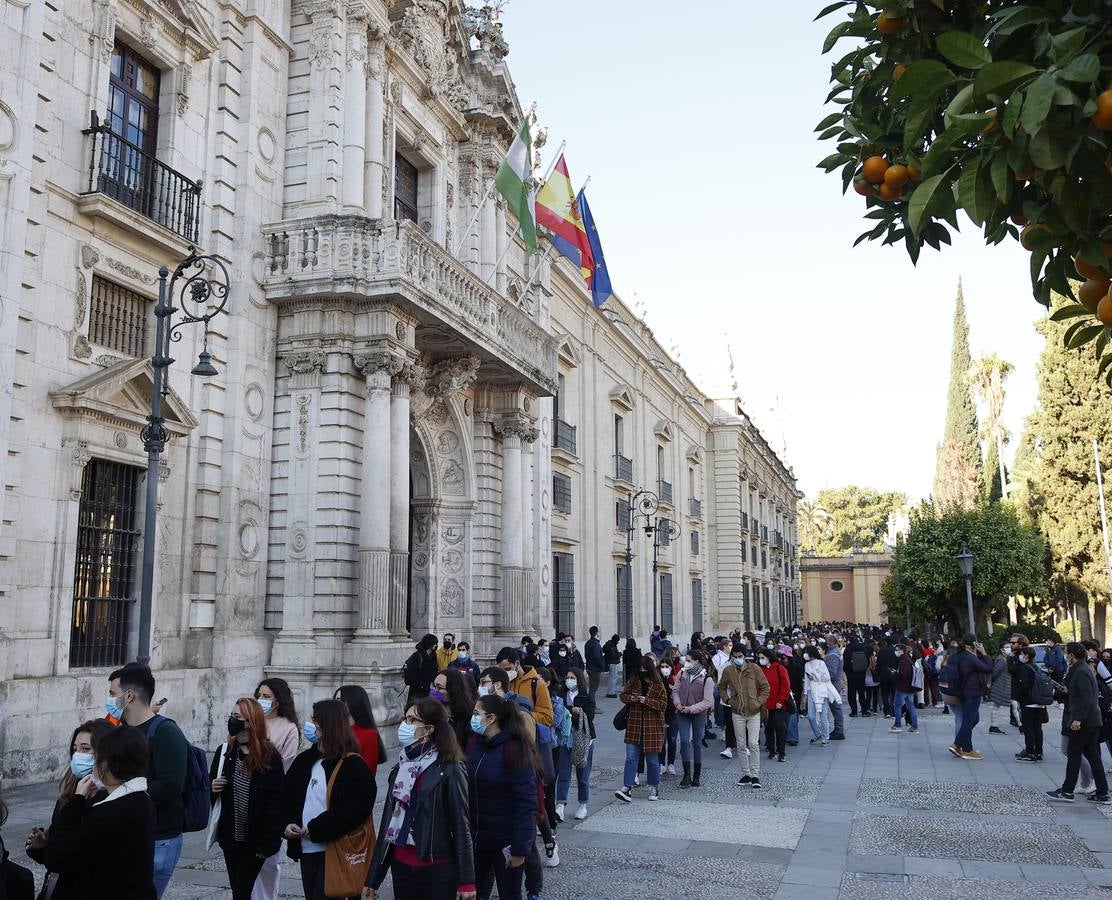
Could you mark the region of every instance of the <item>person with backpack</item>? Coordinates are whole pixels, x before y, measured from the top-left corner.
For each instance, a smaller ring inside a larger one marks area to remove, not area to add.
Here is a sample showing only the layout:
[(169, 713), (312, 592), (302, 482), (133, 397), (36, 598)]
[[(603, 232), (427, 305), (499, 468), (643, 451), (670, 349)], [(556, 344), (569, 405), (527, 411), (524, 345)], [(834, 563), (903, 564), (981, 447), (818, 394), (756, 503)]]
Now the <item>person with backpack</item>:
[(415, 645), (415, 651), (407, 659), (402, 669), (403, 680), (409, 689), (406, 706), (411, 705), (417, 700), (429, 695), (431, 685), (439, 670), (436, 653), (438, 644), (436, 636), (432, 634), (427, 634)]
[(496, 656), (496, 664), (506, 672), (510, 680), (509, 693), (518, 694), (530, 700), (533, 712), (533, 716), (537, 723), (549, 727), (553, 726), (553, 712), (550, 693), (546, 684), (534, 668), (524, 666), (523, 661), (513, 647), (503, 647)]
[(1044, 657), (1044, 664), (1056, 681), (1060, 681), (1064, 678), (1068, 668), (1065, 655), (1061, 646), (1060, 638), (1052, 632), (1047, 639)]
[(991, 674), (994, 662), (984, 653), (984, 647), (973, 634), (965, 634), (956, 652), (952, 653), (947, 661), (948, 672), (940, 675), (940, 688), (946, 682), (949, 687), (949, 695), (954, 697), (961, 712), (960, 723), (953, 743), (947, 749), (956, 757), (972, 761), (983, 760), (983, 755), (973, 749), (972, 733), (980, 719), (980, 707), (984, 690), (984, 676)]
[(602, 645), (598, 638), (599, 630), (598, 626), (591, 626), (589, 630), (589, 638), (584, 646), (585, 654), (586, 673), (588, 680), (588, 692), (594, 701), (601, 682), (602, 675), (606, 670), (608, 665), (603, 652)]
[(603, 646), (603, 656), (609, 672), (609, 683), (606, 698), (616, 698), (619, 674), (619, 667), (622, 661), (622, 653), (618, 646), (621, 638), (615, 633)]
[[(176, 722), (153, 712), (150, 708), (156, 685), (149, 667), (135, 663), (129, 663), (109, 675), (109, 694), (104, 707), (108, 715), (144, 734), (149, 745), (145, 790), (155, 805), (156, 815), (153, 867), (154, 886), (159, 899), (165, 892), (181, 855), (186, 812), (187, 775), (197, 759), (191, 760), (191, 747)], [(200, 830), (206, 826), (210, 787), (207, 777), (208, 756), (201, 750), (201, 784), (191, 777), (190, 789), (200, 788), (205, 820), (191, 830)]]
[(860, 707), (862, 717), (870, 717), (868, 696), (865, 680), (869, 667), (871, 653), (858, 634), (854, 632), (846, 649), (844, 660), (844, 666), (847, 682), (847, 691), (850, 710), (850, 718), (856, 718)]
[(1108, 792), (1108, 784), (1100, 753), (1100, 732), (1102, 723), (1097, 676), (1089, 665), (1086, 648), (1081, 643), (1071, 642), (1065, 647), (1069, 666), (1061, 690), (1067, 696), (1062, 719), (1062, 734), (1067, 737), (1067, 765), (1062, 787), (1046, 793), (1051, 800), (1062, 802), (1072, 802), (1083, 758), (1088, 762), (1097, 791), (1089, 799), (1093, 802), (1106, 805), (1112, 802)]
[(924, 638), (920, 641), (921, 653), (921, 660), (924, 677), (924, 706), (938, 709), (942, 707), (941, 699), (938, 688), (938, 654), (928, 638)]
[(699, 787), (702, 764), (702, 737), (705, 730), (707, 714), (712, 710), (714, 702), (714, 679), (708, 674), (705, 653), (697, 650), (688, 653), (685, 658), (683, 672), (673, 686), (672, 695), (673, 703), (679, 715), (679, 740), (683, 774), (679, 787)]
[(1020, 762), (1041, 762), (1043, 758), (1043, 727), (1049, 720), (1047, 707), (1054, 702), (1053, 683), (1048, 675), (1037, 668), (1035, 647), (1025, 646), (1019, 649), (1012, 667), (1011, 680), (1012, 694), (1020, 705), (1024, 750), (1014, 756)]

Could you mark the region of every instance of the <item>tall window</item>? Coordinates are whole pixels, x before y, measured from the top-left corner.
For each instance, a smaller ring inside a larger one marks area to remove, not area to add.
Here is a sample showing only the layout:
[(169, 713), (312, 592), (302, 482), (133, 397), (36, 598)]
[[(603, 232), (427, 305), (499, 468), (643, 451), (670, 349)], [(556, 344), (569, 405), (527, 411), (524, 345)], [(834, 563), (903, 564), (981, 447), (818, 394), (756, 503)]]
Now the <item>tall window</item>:
[(674, 630), (674, 619), (672, 573), (659, 573), (659, 580), (660, 604), (661, 618), (660, 625), (670, 633)]
[(753, 627), (753, 620), (751, 615), (750, 598), (750, 586), (747, 581), (743, 581), (742, 586), (743, 620), (746, 628), (749, 629)]
[(138, 55), (127, 45), (117, 42), (114, 47), (111, 62), (106, 122), (114, 135), (107, 138), (106, 152), (102, 156), (100, 172), (102, 189), (130, 207), (148, 213), (152, 191), (147, 182), (154, 176), (152, 161), (156, 152), (159, 112), (160, 73), (158, 69)]
[(418, 168), (400, 155), (395, 155), (394, 216), (396, 220), (407, 219), (416, 223), (418, 219)]
[(575, 614), (574, 567), (573, 557), (570, 553), (553, 552), (553, 624), (557, 632), (574, 633)]
[(616, 455), (624, 455), (624, 419), (619, 415), (615, 415), (614, 420), (614, 443)]
[(657, 449), (657, 457), (658, 479), (661, 481), (666, 481), (665, 474), (666, 474), (665, 467), (664, 447), (658, 444)]
[(703, 600), (703, 585), (701, 579), (692, 579), (691, 583), (692, 595), (692, 617), (694, 631), (702, 631), (704, 627)]
[(617, 629), (620, 636), (627, 637), (632, 636), (633, 629), (632, 614), (632, 594), (629, 566), (619, 564), (616, 568), (616, 595), (617, 617)]
[(143, 470), (100, 459), (94, 459), (85, 465), (79, 504), (70, 645), (70, 665), (76, 667), (121, 665), (126, 660), (137, 563), (139, 533), (136, 520), (138, 486)]
[(571, 478), (565, 474), (559, 473), (553, 473), (553, 506), (555, 510), (566, 514), (570, 514), (572, 507), (572, 497)]
[(561, 406), (561, 399), (566, 387), (566, 382), (564, 374), (560, 373), (558, 376), (558, 383), (557, 390), (553, 399), (553, 416), (555, 420), (560, 420), (562, 411)]

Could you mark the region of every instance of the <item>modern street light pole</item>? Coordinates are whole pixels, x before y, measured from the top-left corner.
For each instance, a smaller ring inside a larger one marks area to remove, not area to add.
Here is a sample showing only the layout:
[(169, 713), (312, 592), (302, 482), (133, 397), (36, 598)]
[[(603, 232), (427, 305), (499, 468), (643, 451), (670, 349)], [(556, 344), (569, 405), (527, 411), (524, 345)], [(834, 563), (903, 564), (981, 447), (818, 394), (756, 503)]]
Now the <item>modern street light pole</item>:
[(973, 571), (974, 554), (963, 544), (960, 553), (955, 556), (965, 581), (966, 589), (967, 609), (969, 633), (974, 635), (976, 634), (974, 618), (973, 596), (971, 586)]
[[(229, 274), (223, 262), (214, 256), (198, 254), (192, 249), (190, 255), (178, 264), (168, 282), (169, 268), (163, 265), (159, 271), (159, 299), (154, 311), (156, 318), (155, 348), (152, 356), (153, 382), (150, 415), (141, 435), (148, 457), (146, 481), (140, 604), (140, 614), (137, 661), (146, 666), (150, 661), (151, 626), (156, 545), (156, 523), (160, 459), (168, 438), (162, 414), (162, 399), (169, 389), (165, 373), (175, 360), (170, 356), (171, 342), (182, 340), (181, 326), (199, 323), (204, 325), (204, 342), (197, 363), (191, 371), (193, 375), (208, 377), (218, 374), (208, 350), (208, 324), (226, 308), (230, 282)], [(177, 322), (172, 321), (174, 312), (183, 312)], [(180, 300), (180, 309), (172, 304), (175, 299)], [(184, 279), (179, 289), (179, 279)]]

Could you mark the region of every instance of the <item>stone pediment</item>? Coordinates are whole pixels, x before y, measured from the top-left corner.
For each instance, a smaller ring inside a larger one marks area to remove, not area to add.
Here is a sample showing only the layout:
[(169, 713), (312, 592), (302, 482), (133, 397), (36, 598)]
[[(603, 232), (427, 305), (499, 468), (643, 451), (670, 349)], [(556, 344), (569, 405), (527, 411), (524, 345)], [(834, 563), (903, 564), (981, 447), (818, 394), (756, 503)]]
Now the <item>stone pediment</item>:
[[(146, 424), (153, 385), (153, 368), (149, 359), (125, 360), (91, 374), (49, 394), (53, 408), (68, 416), (98, 419), (138, 430)], [(171, 389), (163, 397), (162, 410), (166, 429), (173, 435), (186, 435), (199, 423), (179, 395)]]
[(191, 45), (195, 58), (199, 60), (208, 57), (219, 47), (220, 41), (202, 4), (195, 0), (127, 0), (128, 4), (138, 11), (143, 20), (141, 37), (145, 43), (157, 43), (164, 32), (175, 39)]
[(633, 411), (635, 404), (635, 391), (631, 386), (624, 384), (619, 384), (609, 392), (609, 396), (612, 402), (619, 407), (628, 411)]
[(703, 456), (701, 448), (694, 444), (689, 446), (686, 456), (689, 461), (700, 465), (703, 461)]
[(569, 368), (577, 368), (581, 363), (581, 353), (567, 334), (558, 334), (556, 337), (558, 342), (557, 346), (557, 350), (559, 361)]
[(671, 442), (673, 438), (673, 434), (671, 425), (666, 419), (659, 419), (654, 428), (655, 436), (664, 442)]

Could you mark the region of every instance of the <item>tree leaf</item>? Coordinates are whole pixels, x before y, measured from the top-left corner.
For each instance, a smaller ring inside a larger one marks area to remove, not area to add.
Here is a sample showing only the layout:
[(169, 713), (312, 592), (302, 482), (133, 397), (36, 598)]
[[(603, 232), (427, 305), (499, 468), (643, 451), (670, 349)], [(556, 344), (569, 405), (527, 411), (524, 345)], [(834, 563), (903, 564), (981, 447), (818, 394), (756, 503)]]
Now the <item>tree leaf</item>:
[(963, 171), (957, 182), (958, 199), (959, 203), (971, 220), (979, 226), (983, 224), (985, 215), (978, 202), (977, 185), (980, 167), (976, 164), (969, 164)]
[(822, 9), (815, 17), (813, 21), (816, 21), (841, 8), (852, 4), (855, 0), (840, 0), (840, 2), (833, 3)]
[(923, 90), (935, 90), (945, 86), (956, 80), (952, 72), (940, 61), (931, 59), (922, 59), (912, 63), (907, 69), (899, 80), (894, 83), (891, 93), (892, 99), (902, 99), (918, 93)]
[(1051, 36), (1051, 55), (1055, 62), (1061, 65), (1072, 59), (1081, 49), (1084, 44), (1087, 32), (1087, 26), (1081, 26)]
[(1101, 324), (1094, 324), (1079, 330), (1075, 333), (1066, 345), (1067, 349), (1076, 349), (1095, 339), (1101, 332), (1105, 326)]
[(1005, 154), (999, 153), (994, 156), (990, 165), (991, 180), (997, 194), (998, 199), (1002, 202), (1006, 202), (1011, 184), (1011, 177)]
[(930, 146), (922, 161), (921, 168), (921, 173), (925, 179), (938, 172), (943, 165), (953, 147), (965, 137), (966, 133), (963, 127), (956, 125), (938, 136)]
[(1091, 314), (1087, 308), (1080, 304), (1069, 304), (1056, 309), (1050, 316), (1051, 320), (1057, 322), (1063, 321), (1081, 316), (1086, 316)]
[(924, 224), (924, 220), (927, 215), (932, 204), (936, 201), (944, 187), (948, 172), (925, 179), (917, 188), (912, 195), (908, 203), (908, 227), (912, 235), (917, 237)]
[(1076, 57), (1060, 71), (1060, 77), (1067, 81), (1091, 83), (1099, 77), (1101, 69), (1100, 57), (1093, 53), (1085, 53)]
[(825, 40), (822, 49), (822, 53), (828, 53), (841, 37), (845, 36), (852, 26), (852, 22), (847, 20), (839, 23), (830, 31)]
[(1010, 35), (1023, 28), (1033, 25), (1045, 23), (1051, 21), (1051, 14), (1046, 10), (1031, 6), (1015, 6), (995, 12), (992, 16), (996, 21), (989, 32), (1001, 35)]
[(992, 62), (991, 54), (979, 39), (970, 34), (959, 31), (948, 31), (939, 35), (936, 40), (936, 46), (939, 52), (949, 61), (960, 68), (969, 69), (979, 69)]
[(824, 130), (832, 126), (841, 122), (844, 114), (841, 112), (834, 112), (822, 119), (814, 129), (816, 133)]
[(980, 70), (975, 77), (974, 84), (974, 93), (976, 98), (985, 99), (991, 94), (1003, 96), (1010, 92), (1018, 84), (1028, 79), (1038, 71), (1032, 66), (1025, 63), (1014, 61), (997, 61), (989, 64)]
[(1019, 119), (1021, 127), (1030, 135), (1036, 135), (1045, 124), (1047, 116), (1051, 108), (1056, 82), (1055, 77), (1045, 71), (1029, 86), (1025, 93), (1022, 109)]

